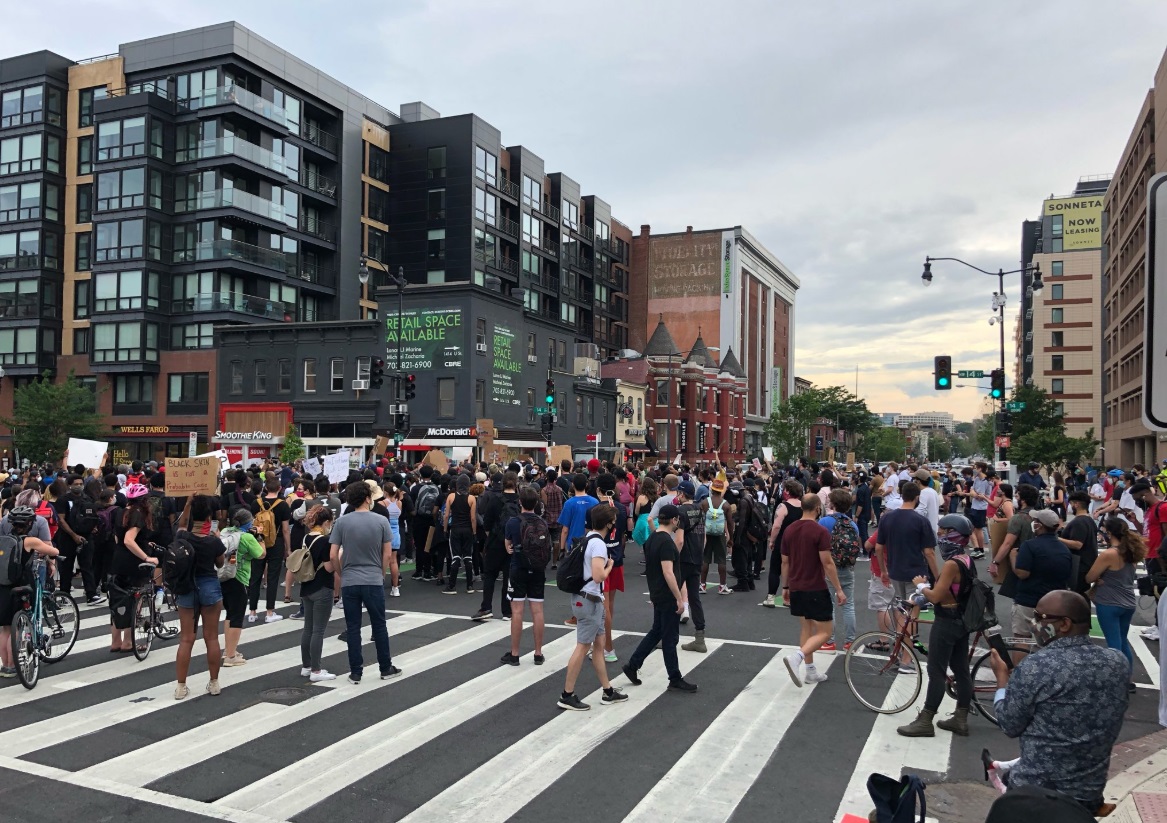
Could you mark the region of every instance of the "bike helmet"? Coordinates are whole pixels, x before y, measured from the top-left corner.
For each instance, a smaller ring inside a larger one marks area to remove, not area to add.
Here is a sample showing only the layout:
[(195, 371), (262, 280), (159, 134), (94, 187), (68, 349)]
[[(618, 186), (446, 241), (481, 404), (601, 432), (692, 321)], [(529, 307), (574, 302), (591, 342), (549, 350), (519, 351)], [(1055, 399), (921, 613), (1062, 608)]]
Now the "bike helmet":
[(35, 510), (28, 506), (17, 506), (9, 513), (8, 518), (13, 530), (22, 534), (28, 531), (35, 521), (36, 517)]
[(124, 488), (124, 493), (127, 499), (131, 500), (146, 496), (149, 492), (148, 486), (138, 483), (131, 483)]
[(971, 522), (962, 515), (953, 513), (944, 516), (939, 522), (938, 547), (943, 558), (947, 560), (965, 552), (973, 529)]
[(951, 513), (941, 517), (938, 524), (940, 531), (950, 530), (955, 531), (966, 537), (972, 535), (973, 527), (970, 520), (963, 515), (956, 513)]

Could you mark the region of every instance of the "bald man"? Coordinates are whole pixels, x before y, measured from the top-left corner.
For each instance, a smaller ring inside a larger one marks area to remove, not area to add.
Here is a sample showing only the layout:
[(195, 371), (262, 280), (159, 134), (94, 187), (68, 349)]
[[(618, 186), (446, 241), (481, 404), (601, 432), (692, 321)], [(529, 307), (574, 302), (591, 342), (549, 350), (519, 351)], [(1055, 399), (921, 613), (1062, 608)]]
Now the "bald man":
[(1037, 602), (1032, 620), (1033, 633), (1040, 648), (1023, 659), (1010, 675), (1007, 664), (993, 651), (992, 666), (998, 683), (995, 705), (1001, 730), (1008, 736), (1020, 738), (1020, 761), (1009, 771), (1009, 788), (1028, 785), (1054, 789), (1074, 798), (1093, 814), (1102, 804), (1112, 748), (1118, 736), (1128, 700), (1129, 667), (1122, 653), (1090, 642), (1091, 607), (1082, 595), (1064, 589), (1047, 593)]

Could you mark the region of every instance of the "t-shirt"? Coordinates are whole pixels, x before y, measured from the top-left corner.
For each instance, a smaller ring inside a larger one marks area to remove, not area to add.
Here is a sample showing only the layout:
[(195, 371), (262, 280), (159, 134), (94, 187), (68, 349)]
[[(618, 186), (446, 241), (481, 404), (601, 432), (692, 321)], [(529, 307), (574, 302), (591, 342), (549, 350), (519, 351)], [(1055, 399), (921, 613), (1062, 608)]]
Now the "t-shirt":
[(383, 562), (383, 545), (392, 543), (391, 526), (386, 518), (371, 511), (350, 511), (337, 520), (330, 536), (330, 544), (343, 547), (342, 572), (342, 587), (364, 585), (383, 586), (385, 573)]
[[(991, 497), (994, 487), (994, 482), (986, 478), (978, 478), (972, 481), (972, 491)], [(982, 511), (987, 511), (988, 507), (988, 501), (983, 499), (972, 499), (971, 506), (971, 510)]]
[(917, 513), (926, 519), (929, 523), (934, 532), (938, 531), (940, 500), (939, 494), (933, 489), (929, 487), (926, 487), (921, 490), (918, 503), (916, 509)]
[[(39, 539), (47, 543), (51, 542), (51, 540), (48, 523), (44, 518), (38, 515), (35, 518), (33, 525), (29, 531), (27, 536)], [(11, 524), (7, 514), (0, 521), (0, 536), (10, 535), (13, 533)]]
[(175, 499), (167, 497), (161, 490), (154, 489), (149, 492), (147, 499), (150, 505), (155, 533), (155, 541), (164, 546), (172, 542), (174, 538), (174, 529), (173, 525), (174, 519), (178, 513), (175, 508)]
[(1034, 608), (1042, 596), (1053, 590), (1066, 588), (1070, 574), (1072, 561), (1069, 549), (1052, 534), (1042, 534), (1025, 541), (1019, 548), (1014, 568), (1031, 572), (1029, 577), (1017, 580), (1014, 601), (1017, 605)]
[(592, 579), (592, 559), (599, 558), (606, 563), (608, 558), (607, 545), (603, 537), (599, 533), (589, 532), (587, 538), (584, 554), (584, 574), (585, 584), (581, 592), (602, 596), (602, 583)]
[(660, 509), (669, 504), (675, 504), (676, 493), (667, 493), (658, 498), (653, 504), (649, 513), (651, 521), (657, 521)]
[[(829, 514), (820, 518), (817, 522), (827, 530), (828, 534), (833, 533), (837, 521), (836, 514)], [(857, 537), (859, 537), (859, 531), (857, 521), (852, 519), (851, 526)]]
[(680, 555), (676, 547), (673, 533), (658, 530), (653, 532), (645, 543), (644, 550), (646, 565), (646, 575), (651, 602), (656, 606), (662, 606), (674, 603), (675, 599), (664, 576), (662, 562), (673, 562), (673, 575), (676, 580)]
[(820, 553), (830, 551), (831, 545), (830, 534), (816, 521), (801, 519), (784, 528), (781, 547), (786, 573), (786, 586), (792, 591), (821, 591), (827, 589)]
[[(260, 544), (253, 534), (248, 531), (241, 532), (235, 557), (237, 565), (236, 579), (245, 586), (249, 586), (251, 565), (251, 560), (259, 559), (265, 555), (265, 547)], [(226, 539), (231, 533), (240, 531), (234, 527), (230, 527), (223, 532), (221, 539)]]
[[(262, 499), (262, 505), (271, 511), (275, 520), (276, 536), (273, 551), (282, 551), (286, 550), (283, 537), (283, 523), (290, 523), (292, 516), (290, 508), (287, 502), (278, 498), (269, 498), (265, 496)], [(260, 511), (260, 502), (256, 501), (252, 509), (253, 515)]]
[(1076, 578), (1071, 587), (1078, 592), (1084, 594), (1089, 588), (1085, 581), (1085, 576), (1097, 558), (1098, 551), (1097, 542), (1097, 527), (1093, 519), (1087, 515), (1079, 515), (1070, 518), (1061, 532), (1061, 536), (1069, 540), (1077, 541), (1082, 543), (1082, 547), (1078, 551), (1071, 550), (1071, 557), (1077, 559), (1077, 571)]
[(216, 559), (224, 555), (226, 549), (218, 536), (212, 535), (201, 536), (188, 532), (183, 532), (182, 536), (191, 544), (195, 552), (194, 574), (196, 578), (205, 577), (213, 577), (217, 575)]
[(150, 543), (155, 542), (155, 533), (147, 527), (145, 517), (138, 509), (127, 509), (125, 514), (123, 539), (116, 542), (111, 560), (111, 573), (121, 577), (137, 577), (139, 573), (138, 565), (144, 562), (124, 544), (124, 534), (135, 528), (139, 529), (134, 541), (140, 550), (149, 555), (151, 551)]
[(680, 553), (680, 562), (686, 565), (699, 567), (702, 565), (705, 539), (704, 520), (704, 513), (699, 505), (693, 502), (686, 502), (678, 506), (681, 513), (680, 524), (684, 534), (682, 546)]
[(325, 535), (310, 534), (305, 536), (305, 545), (309, 547), (309, 552), (316, 570), (316, 575), (312, 580), (302, 584), (301, 589), (301, 596), (306, 596), (323, 589), (332, 590), (334, 583), (334, 574), (324, 569), (322, 565), (330, 559), (331, 544)]
[(570, 546), (572, 540), (585, 534), (587, 527), (586, 515), (589, 509), (598, 504), (597, 499), (589, 495), (574, 496), (565, 501), (557, 522), (566, 528), (566, 537), (567, 545)]
[(1107, 501), (1109, 495), (1101, 482), (1097, 482), (1092, 485), (1089, 490), (1089, 494), (1091, 498), (1089, 509), (1090, 514), (1093, 515), (1096, 510)]
[(900, 509), (887, 513), (881, 518), (877, 534), (877, 543), (886, 546), (888, 575), (893, 580), (904, 582), (913, 580), (918, 575), (930, 575), (930, 569), (924, 554), (925, 549), (936, 547), (936, 534), (929, 523), (912, 509)]
[(1145, 512), (1144, 523), (1144, 533), (1148, 542), (1148, 558), (1157, 558), (1159, 547), (1167, 530), (1163, 529), (1167, 522), (1167, 502), (1158, 502)]

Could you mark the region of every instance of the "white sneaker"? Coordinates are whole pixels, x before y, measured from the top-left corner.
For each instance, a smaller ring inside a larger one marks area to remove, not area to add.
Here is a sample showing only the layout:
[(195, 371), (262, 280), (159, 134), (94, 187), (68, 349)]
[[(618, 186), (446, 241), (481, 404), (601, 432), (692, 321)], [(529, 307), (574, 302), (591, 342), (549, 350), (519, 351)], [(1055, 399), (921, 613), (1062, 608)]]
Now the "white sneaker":
[(1140, 632), (1140, 636), (1144, 639), (1152, 641), (1158, 641), (1160, 638), (1159, 630), (1157, 626), (1150, 626)]
[(725, 584), (721, 584), (718, 588), (718, 595), (728, 595), (732, 594), (732, 590)]
[(690, 608), (688, 602), (684, 606), (684, 610), (681, 616), (680, 621), (681, 624), (687, 624), (690, 618)]
[(324, 670), (317, 672), (312, 672), (309, 676), (310, 682), (321, 682), (336, 679), (336, 675)]
[(217, 679), (213, 679), (208, 682), (206, 689), (206, 693), (210, 695), (217, 696), (220, 694), (220, 687)]
[(400, 586), (394, 586), (390, 588), (389, 596), (394, 597), (401, 597), (400, 590)]
[(185, 699), (189, 694), (189, 688), (184, 684), (177, 684), (175, 689), (174, 698), (177, 700)]
[(308, 677), (312, 675), (312, 671), (310, 667), (302, 667), (300, 670), (300, 676), (304, 677)]
[[(774, 608), (776, 607), (774, 595), (767, 595), (762, 602), (761, 606), (762, 605), (769, 608)], [(728, 591), (724, 593), (729, 593)]]
[(802, 687), (803, 683), (799, 673), (803, 661), (799, 653), (795, 652), (783, 657), (784, 663), (792, 680), (797, 687)]
[(806, 683), (815, 683), (824, 682), (828, 680), (826, 673), (821, 673), (817, 671), (812, 672), (808, 671), (804, 679)]
[(242, 656), (238, 654), (234, 656), (224, 656), (222, 662), (222, 666), (227, 667), (234, 667), (244, 665), (247, 661)]
[(277, 622), (284, 619), (284, 616), (278, 613), (272, 613), (267, 615), (265, 619), (265, 623), (270, 623)]
[(247, 617), (247, 623), (255, 623), (257, 619), (257, 615), (253, 613), (249, 613)]
[(702, 594), (706, 594), (707, 592), (707, 586), (705, 583), (701, 583), (699, 588), (699, 592)]

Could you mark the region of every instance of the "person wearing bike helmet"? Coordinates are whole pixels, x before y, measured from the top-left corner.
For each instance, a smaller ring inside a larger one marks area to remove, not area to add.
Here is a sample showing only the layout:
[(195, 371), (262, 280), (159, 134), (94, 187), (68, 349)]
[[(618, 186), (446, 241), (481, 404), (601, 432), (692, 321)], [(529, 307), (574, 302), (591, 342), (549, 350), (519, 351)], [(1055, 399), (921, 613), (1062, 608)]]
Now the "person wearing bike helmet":
[[(33, 551), (50, 558), (58, 556), (58, 550), (49, 542), (31, 534), (38, 518), (33, 508), (28, 506), (16, 506), (4, 519), (8, 529), (0, 538), (0, 562), (8, 564), (13, 551), (20, 545), (23, 552), (24, 567), (18, 585), (25, 585), (30, 582), (27, 564)], [(0, 678), (12, 678), (16, 676), (15, 662), (12, 657), (11, 626), (16, 613), (16, 603), (12, 594), (17, 585), (0, 585)]]
[(130, 483), (123, 491), (128, 502), (121, 523), (114, 524), (115, 533), (122, 535), (121, 540), (116, 540), (110, 564), (111, 653), (129, 653), (133, 651), (133, 628), (119, 629), (114, 622), (114, 609), (121, 605), (125, 606), (124, 600), (132, 589), (141, 583), (143, 576), (138, 566), (143, 563), (158, 564), (159, 560), (152, 546), (156, 538), (149, 498), (149, 488), (141, 483)]
[(938, 578), (930, 587), (928, 578), (921, 576), (914, 578), (918, 593), (933, 604), (935, 617), (930, 634), (928, 648), (928, 688), (923, 709), (912, 723), (896, 729), (899, 735), (909, 737), (934, 737), (933, 719), (939, 709), (945, 693), (947, 672), (951, 670), (957, 695), (957, 707), (953, 717), (936, 723), (939, 728), (963, 736), (969, 735), (967, 718), (973, 692), (969, 663), (969, 634), (962, 620), (961, 594), (966, 585), (966, 571), (974, 578), (977, 572), (966, 550), (974, 527), (967, 517), (953, 513), (939, 519), (938, 548), (944, 560)]

